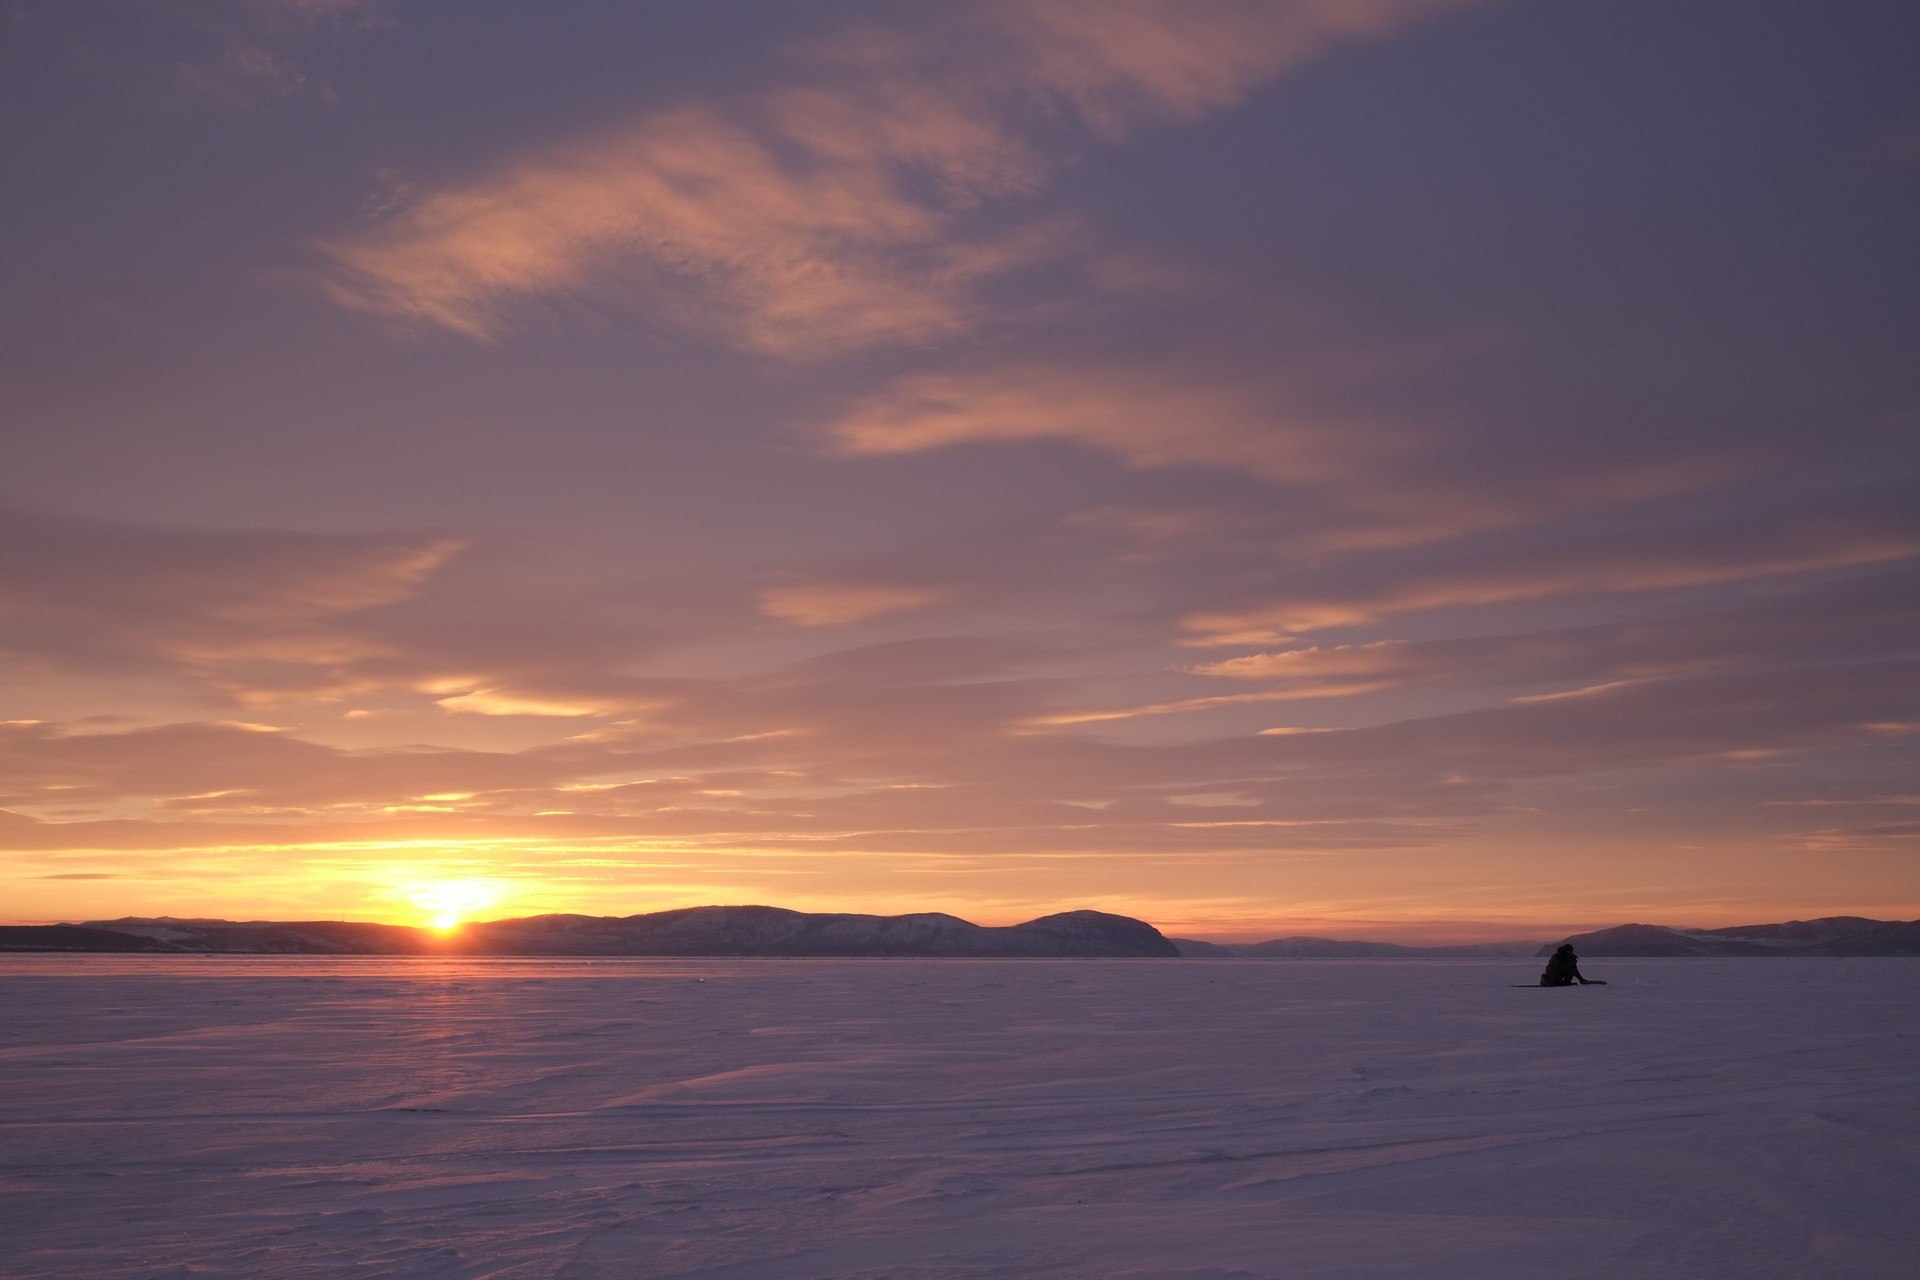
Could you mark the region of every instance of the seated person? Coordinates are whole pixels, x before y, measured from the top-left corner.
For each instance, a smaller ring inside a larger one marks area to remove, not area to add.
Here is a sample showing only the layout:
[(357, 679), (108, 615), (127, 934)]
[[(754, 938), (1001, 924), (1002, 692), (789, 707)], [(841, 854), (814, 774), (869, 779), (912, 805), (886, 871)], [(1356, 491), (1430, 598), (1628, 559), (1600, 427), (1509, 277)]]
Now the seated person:
[(1539, 981), (1540, 986), (1562, 986), (1580, 984), (1606, 985), (1602, 980), (1587, 979), (1579, 972), (1576, 953), (1570, 943), (1561, 944), (1549, 958)]

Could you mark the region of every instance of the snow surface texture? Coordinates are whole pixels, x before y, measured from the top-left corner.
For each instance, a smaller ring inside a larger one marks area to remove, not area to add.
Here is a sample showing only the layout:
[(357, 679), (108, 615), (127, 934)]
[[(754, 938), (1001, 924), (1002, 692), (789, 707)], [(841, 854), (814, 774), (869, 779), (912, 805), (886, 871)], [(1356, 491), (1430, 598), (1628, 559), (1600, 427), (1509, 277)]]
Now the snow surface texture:
[(1520, 989), (1537, 966), (1516, 961), (470, 960), (8, 957), (0, 966), (0, 1273), (10, 1277), (700, 1277), (717, 1280), (1123, 1277), (1547, 1277), (1888, 1277), (1906, 1275), (1920, 1245), (1920, 1005), (1912, 960), (1613, 960), (1605, 988)]

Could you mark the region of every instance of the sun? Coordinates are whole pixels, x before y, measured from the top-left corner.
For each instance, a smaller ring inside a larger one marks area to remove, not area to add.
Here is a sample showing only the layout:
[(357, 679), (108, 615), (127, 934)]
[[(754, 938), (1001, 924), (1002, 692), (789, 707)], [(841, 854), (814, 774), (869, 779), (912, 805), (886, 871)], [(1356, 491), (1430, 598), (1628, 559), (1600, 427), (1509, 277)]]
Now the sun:
[(500, 901), (504, 894), (500, 886), (493, 882), (474, 879), (454, 879), (413, 884), (406, 889), (409, 900), (426, 914), (426, 923), (439, 932), (450, 932), (458, 928), (464, 920)]

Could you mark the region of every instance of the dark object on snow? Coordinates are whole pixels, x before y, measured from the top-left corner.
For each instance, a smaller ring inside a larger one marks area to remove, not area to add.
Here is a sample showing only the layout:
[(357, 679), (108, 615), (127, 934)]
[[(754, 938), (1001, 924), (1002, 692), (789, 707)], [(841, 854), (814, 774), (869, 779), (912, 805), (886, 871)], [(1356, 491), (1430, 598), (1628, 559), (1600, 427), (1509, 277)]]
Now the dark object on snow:
[(1605, 985), (1602, 981), (1585, 978), (1578, 970), (1578, 958), (1571, 944), (1561, 944), (1548, 960), (1539, 982), (1540, 986), (1554, 987), (1578, 984)]

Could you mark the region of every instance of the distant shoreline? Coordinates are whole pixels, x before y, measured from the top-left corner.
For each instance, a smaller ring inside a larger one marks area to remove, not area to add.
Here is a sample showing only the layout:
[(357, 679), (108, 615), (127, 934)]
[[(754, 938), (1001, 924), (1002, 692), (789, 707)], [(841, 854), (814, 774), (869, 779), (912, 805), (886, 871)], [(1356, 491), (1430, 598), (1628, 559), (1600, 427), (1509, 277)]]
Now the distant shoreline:
[(1295, 936), (1245, 945), (1168, 937), (1143, 920), (1090, 910), (1065, 911), (1012, 926), (981, 926), (941, 912), (883, 916), (842, 913), (807, 913), (769, 906), (708, 906), (616, 917), (560, 914), (469, 923), (450, 930), (348, 921), (244, 921), (139, 917), (71, 924), (0, 926), (0, 954), (323, 956), (538, 959), (860, 958), (1363, 959), (1528, 959), (1548, 953), (1563, 940), (1590, 957), (1659, 957), (1920, 956), (1920, 923), (1843, 917), (1701, 930), (1634, 923), (1553, 940), (1422, 947), (1363, 940)]

